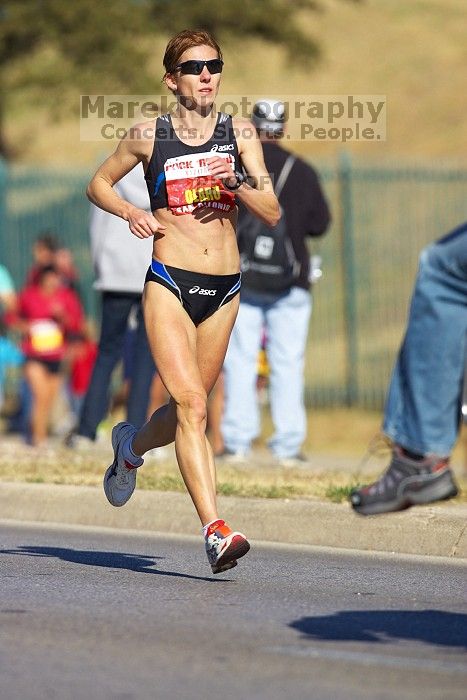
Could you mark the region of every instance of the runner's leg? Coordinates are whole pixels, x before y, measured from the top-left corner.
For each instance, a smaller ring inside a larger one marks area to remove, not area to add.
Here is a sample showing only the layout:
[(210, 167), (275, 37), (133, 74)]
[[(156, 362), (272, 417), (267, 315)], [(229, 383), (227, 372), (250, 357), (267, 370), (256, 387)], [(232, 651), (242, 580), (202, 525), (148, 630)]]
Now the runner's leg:
[(149, 421), (136, 435), (133, 441), (133, 452), (142, 455), (153, 447), (168, 443), (174, 433), (177, 457), (182, 475), (202, 523), (207, 523), (217, 518), (214, 462), (211, 449), (205, 436), (207, 396), (214, 384), (221, 369), (231, 329), (235, 320), (238, 304), (237, 297), (196, 328), (175, 296), (161, 285), (150, 283), (145, 288), (144, 299), (145, 319), (148, 336), (154, 359), (162, 380), (172, 398), (168, 405), (156, 411)]

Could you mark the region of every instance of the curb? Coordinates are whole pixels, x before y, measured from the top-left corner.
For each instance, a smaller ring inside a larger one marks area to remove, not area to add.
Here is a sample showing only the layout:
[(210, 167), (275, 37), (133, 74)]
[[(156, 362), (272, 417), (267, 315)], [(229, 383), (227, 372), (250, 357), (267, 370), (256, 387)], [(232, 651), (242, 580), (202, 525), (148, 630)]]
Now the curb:
[[(467, 505), (461, 504), (425, 506), (394, 514), (365, 517), (354, 514), (347, 504), (338, 505), (311, 500), (267, 499), (253, 499), (219, 496), (219, 508), (224, 518), (246, 533), (253, 540), (343, 548), (347, 549), (448, 557), (467, 560)], [(2, 482), (0, 486), (0, 517), (5, 520), (46, 522), (175, 533), (192, 535), (200, 532), (200, 524), (188, 495), (175, 492), (137, 491), (125, 508), (114, 508), (107, 502), (101, 489), (96, 487)]]

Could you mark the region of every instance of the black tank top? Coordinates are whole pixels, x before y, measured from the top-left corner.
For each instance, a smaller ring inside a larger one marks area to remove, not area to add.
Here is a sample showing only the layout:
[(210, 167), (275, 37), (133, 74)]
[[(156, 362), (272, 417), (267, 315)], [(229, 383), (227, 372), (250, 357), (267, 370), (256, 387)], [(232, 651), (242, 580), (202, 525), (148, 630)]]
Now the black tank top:
[(145, 175), (152, 211), (169, 207), (174, 214), (188, 214), (200, 207), (208, 207), (226, 212), (235, 207), (235, 195), (224, 187), (222, 182), (209, 174), (205, 160), (214, 154), (222, 156), (229, 160), (234, 171), (242, 170), (231, 116), (224, 113), (218, 113), (216, 125), (212, 137), (204, 144), (193, 146), (182, 142), (176, 134), (169, 113), (157, 118), (154, 148)]

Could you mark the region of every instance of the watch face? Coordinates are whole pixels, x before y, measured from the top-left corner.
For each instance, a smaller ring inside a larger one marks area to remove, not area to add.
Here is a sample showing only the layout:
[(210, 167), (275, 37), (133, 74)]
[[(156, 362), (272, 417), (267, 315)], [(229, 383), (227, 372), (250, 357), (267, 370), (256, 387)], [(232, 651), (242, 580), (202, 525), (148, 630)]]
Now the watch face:
[(240, 187), (244, 180), (243, 176), (240, 173), (236, 171), (235, 170), (236, 184), (232, 186), (224, 182), (224, 187), (229, 190), (231, 191), (235, 191), (236, 190)]
[(237, 183), (237, 188), (239, 187), (246, 181), (247, 177), (244, 173), (236, 171), (235, 172)]

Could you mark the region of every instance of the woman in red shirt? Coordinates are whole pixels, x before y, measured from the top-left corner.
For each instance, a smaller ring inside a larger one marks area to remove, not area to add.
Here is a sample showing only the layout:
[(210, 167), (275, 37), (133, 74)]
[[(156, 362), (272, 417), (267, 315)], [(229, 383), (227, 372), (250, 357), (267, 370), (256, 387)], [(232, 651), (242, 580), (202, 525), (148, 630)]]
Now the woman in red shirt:
[(62, 382), (61, 363), (65, 354), (67, 334), (80, 331), (83, 324), (83, 312), (78, 296), (70, 289), (64, 286), (58, 272), (54, 266), (45, 266), (38, 273), (37, 283), (26, 287), (20, 294), (18, 307), (19, 327), (24, 333), (22, 348), (25, 358), (24, 373), (32, 394), (31, 429), (32, 445), (40, 445), (46, 439), (50, 413)]

